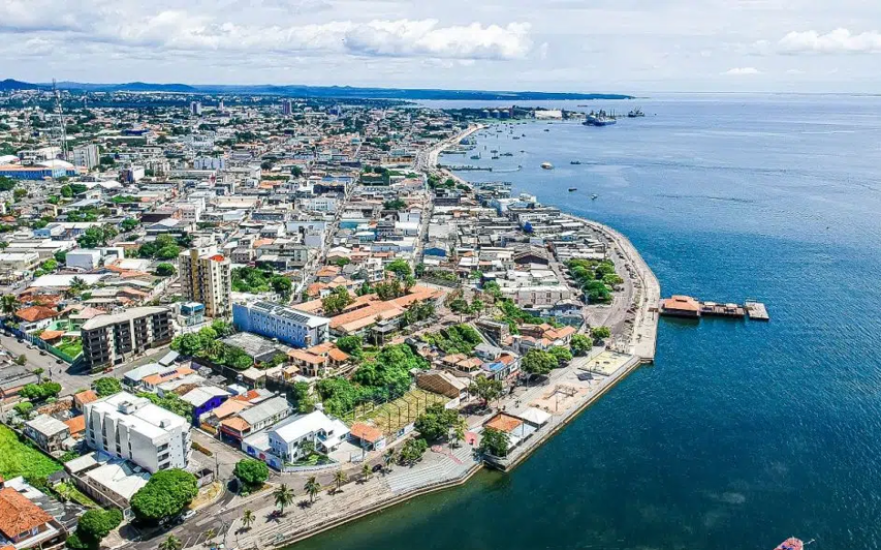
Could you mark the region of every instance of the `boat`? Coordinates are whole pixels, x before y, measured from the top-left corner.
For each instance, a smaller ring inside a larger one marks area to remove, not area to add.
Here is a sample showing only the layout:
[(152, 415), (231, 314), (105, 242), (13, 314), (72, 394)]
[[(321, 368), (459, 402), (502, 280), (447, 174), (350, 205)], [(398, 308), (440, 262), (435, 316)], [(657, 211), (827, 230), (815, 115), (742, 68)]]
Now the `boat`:
[(495, 155), (491, 157), (491, 160), (498, 160), (499, 158), (499, 156), (495, 156)]
[(591, 197), (592, 200), (596, 200), (598, 197), (598, 195), (597, 194), (593, 194)]
[(601, 115), (589, 115), (583, 125), (588, 126), (595, 126), (600, 127), (605, 126), (612, 125), (616, 124), (617, 120), (613, 118), (611, 118)]
[(541, 168), (544, 169), (548, 170), (553, 169), (553, 165), (549, 162), (544, 162), (541, 164)]
[(628, 118), (636, 118), (643, 117), (645, 116), (644, 112), (642, 112), (640, 108), (636, 108), (636, 109), (630, 111), (627, 115)]
[(576, 160), (570, 162), (571, 165), (580, 165), (581, 163), (580, 161)]
[(480, 154), (479, 153), (475, 155), (473, 155), (469, 158), (472, 160), (480, 160), (481, 158)]
[(571, 187), (567, 189), (569, 190), (567, 191), (572, 192), (577, 191), (577, 188), (573, 187)]
[(803, 550), (805, 545), (803, 541), (799, 539), (794, 537), (790, 537), (775, 548), (775, 550)]

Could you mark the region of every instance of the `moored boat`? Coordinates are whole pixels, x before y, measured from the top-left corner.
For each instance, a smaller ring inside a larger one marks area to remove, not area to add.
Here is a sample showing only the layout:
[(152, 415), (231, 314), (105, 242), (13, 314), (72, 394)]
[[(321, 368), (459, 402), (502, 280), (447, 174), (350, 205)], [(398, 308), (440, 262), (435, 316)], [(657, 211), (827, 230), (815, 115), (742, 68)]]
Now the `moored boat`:
[(549, 162), (544, 162), (541, 164), (541, 168), (544, 169), (548, 170), (553, 169), (553, 165)]
[(790, 537), (775, 548), (774, 550), (803, 550), (805, 545), (803, 541), (799, 539), (794, 537)]

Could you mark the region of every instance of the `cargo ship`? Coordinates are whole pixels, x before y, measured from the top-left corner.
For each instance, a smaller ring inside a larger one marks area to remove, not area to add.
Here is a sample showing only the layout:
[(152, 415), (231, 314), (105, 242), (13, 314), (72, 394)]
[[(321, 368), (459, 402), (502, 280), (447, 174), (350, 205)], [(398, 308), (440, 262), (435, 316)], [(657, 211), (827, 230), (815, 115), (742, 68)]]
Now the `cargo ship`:
[(595, 116), (593, 115), (589, 115), (586, 120), (583, 124), (587, 126), (596, 126), (598, 127), (611, 125), (616, 124), (617, 120), (613, 118), (606, 117), (602, 115)]
[(775, 548), (775, 550), (803, 550), (805, 545), (803, 541), (799, 539), (794, 537), (790, 537)]

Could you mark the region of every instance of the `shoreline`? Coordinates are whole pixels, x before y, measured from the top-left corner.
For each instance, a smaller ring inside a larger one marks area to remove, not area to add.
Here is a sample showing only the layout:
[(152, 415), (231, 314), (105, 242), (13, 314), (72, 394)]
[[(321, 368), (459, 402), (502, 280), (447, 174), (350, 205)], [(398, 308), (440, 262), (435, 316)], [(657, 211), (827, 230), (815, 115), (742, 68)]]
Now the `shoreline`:
[[(485, 465), (508, 473), (527, 460), (537, 450), (560, 432), (582, 413), (641, 366), (654, 362), (658, 321), (657, 306), (660, 299), (660, 286), (654, 274), (631, 242), (624, 235), (610, 227), (595, 221), (565, 213), (565, 217), (580, 221), (605, 235), (632, 268), (639, 285), (635, 285), (633, 301), (637, 308), (632, 330), (627, 339), (627, 353), (630, 357), (615, 370), (604, 377), (597, 387), (593, 388), (577, 402), (561, 413), (551, 416), (556, 419), (540, 429), (540, 434), (525, 441), (503, 460), (487, 460)], [(346, 509), (340, 517), (333, 517), (333, 513), (324, 514), (320, 523), (312, 525), (305, 521), (300, 523), (300, 527), (283, 535), (279, 533), (267, 540), (257, 535), (258, 542), (249, 546), (235, 542), (239, 548), (285, 548), (317, 535), (408, 501), (417, 497), (465, 485), (485, 464), (478, 460), (463, 473), (455, 478), (426, 483), (399, 494), (387, 489), (372, 502), (369, 495), (357, 501), (362, 505)], [(429, 159), (436, 159), (441, 152), (466, 137), (484, 128), (484, 125), (476, 125), (428, 151)], [(577, 358), (557, 376), (557, 381), (583, 367), (595, 356)], [(446, 170), (441, 172), (470, 186), (471, 183)]]

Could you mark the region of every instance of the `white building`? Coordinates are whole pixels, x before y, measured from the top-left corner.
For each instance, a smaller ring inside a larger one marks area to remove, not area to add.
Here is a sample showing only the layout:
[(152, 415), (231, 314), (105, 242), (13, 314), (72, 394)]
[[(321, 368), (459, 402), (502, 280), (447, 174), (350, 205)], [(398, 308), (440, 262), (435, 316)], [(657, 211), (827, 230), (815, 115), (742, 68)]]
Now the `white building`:
[(273, 454), (289, 462), (294, 462), (304, 456), (303, 442), (311, 442), (317, 450), (327, 453), (337, 449), (348, 436), (349, 429), (341, 420), (328, 418), (322, 411), (316, 410), (311, 413), (285, 421), (268, 430), (269, 445)]
[(300, 348), (309, 347), (322, 343), (328, 338), (330, 319), (312, 315), (273, 303), (259, 301), (251, 304), (233, 304), (233, 322), (240, 331), (251, 332), (269, 338), (275, 338), (288, 345)]
[(11, 252), (7, 253), (0, 253), (0, 272), (21, 271), (28, 271), (32, 270), (40, 263), (41, 259), (37, 253), (33, 252)]
[(98, 148), (96, 144), (89, 144), (78, 147), (75, 147), (70, 153), (70, 161), (76, 166), (81, 166), (91, 170), (98, 166), (99, 161)]
[(66, 254), (65, 263), (68, 268), (77, 268), (89, 271), (99, 266), (101, 259), (101, 253), (99, 250), (91, 249), (77, 249), (71, 251)]
[(86, 420), (86, 441), (90, 447), (114, 456), (132, 461), (152, 473), (171, 468), (186, 468), (191, 450), (190, 427), (186, 419), (151, 403), (148, 399), (122, 392), (87, 404), (84, 413)]

